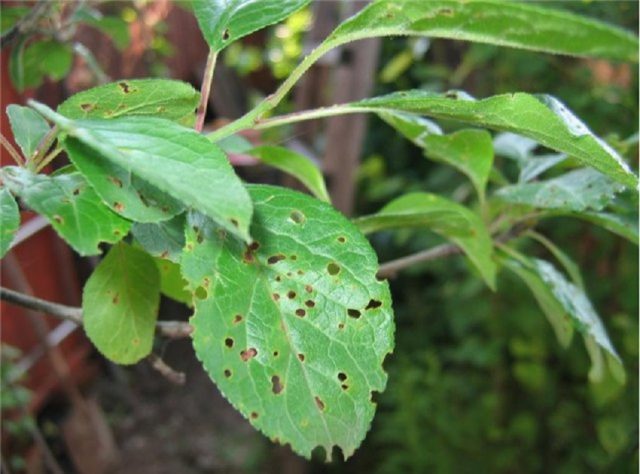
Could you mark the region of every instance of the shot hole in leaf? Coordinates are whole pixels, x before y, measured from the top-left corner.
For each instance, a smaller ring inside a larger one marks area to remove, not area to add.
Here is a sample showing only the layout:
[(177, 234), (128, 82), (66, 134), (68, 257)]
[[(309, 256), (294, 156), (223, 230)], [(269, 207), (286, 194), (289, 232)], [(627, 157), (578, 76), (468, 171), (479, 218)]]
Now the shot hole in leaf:
[(245, 350), (241, 351), (240, 355), (242, 360), (246, 362), (253, 358), (258, 354), (257, 349), (256, 349), (252, 347)]
[(227, 337), (225, 340), (225, 346), (228, 348), (232, 348), (234, 344), (234, 342), (233, 338)]
[(312, 300), (307, 300), (306, 302), (305, 300), (305, 305), (310, 308), (313, 308), (315, 306), (315, 302)]
[(297, 356), (300, 361), (303, 362), (305, 361), (305, 355), (301, 353), (298, 353)]
[(230, 378), (232, 374), (231, 370), (227, 369), (224, 370), (224, 375), (226, 378)]
[(290, 299), (294, 299), (296, 296), (297, 295), (295, 291), (291, 290), (287, 293), (287, 297)]
[(372, 299), (370, 299), (370, 300), (366, 307), (365, 306), (365, 310), (375, 309), (380, 307), (381, 305), (382, 307), (382, 302), (378, 300)]
[(278, 255), (273, 255), (268, 258), (267, 261), (268, 264), (271, 265), (275, 264), (282, 260), (286, 259), (286, 256), (282, 254), (276, 254)]
[(275, 375), (271, 377), (272, 387), (272, 392), (277, 395), (281, 393), (283, 391), (284, 387), (284, 386), (281, 381), (279, 376)]
[(298, 317), (305, 317), (306, 315), (306, 311), (303, 309), (300, 308), (296, 310), (295, 313)]
[(243, 318), (243, 316), (239, 314), (236, 314), (233, 319), (233, 323), (236, 324), (242, 322)]
[(361, 314), (362, 313), (358, 310), (356, 309), (348, 309), (347, 312), (348, 316), (352, 318), (356, 319), (360, 318)]
[(306, 219), (304, 214), (299, 211), (295, 210), (291, 212), (290, 217), (290, 218), (294, 223), (299, 224), (303, 223)]
[(337, 263), (333, 262), (332, 262), (327, 265), (327, 271), (330, 275), (334, 276), (340, 273), (341, 269), (341, 268)]

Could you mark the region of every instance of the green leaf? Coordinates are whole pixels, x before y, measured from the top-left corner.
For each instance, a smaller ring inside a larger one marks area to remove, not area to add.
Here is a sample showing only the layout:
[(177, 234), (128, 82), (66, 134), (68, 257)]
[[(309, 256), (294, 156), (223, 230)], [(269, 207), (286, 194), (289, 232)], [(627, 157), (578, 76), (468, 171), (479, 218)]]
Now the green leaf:
[(449, 164), (468, 176), (476, 190), (481, 201), (484, 201), (485, 191), (486, 186), (492, 166), (494, 157), (492, 139), (491, 135), (485, 130), (478, 130), (466, 129), (447, 135), (430, 135), (425, 138), (425, 155), (431, 159)]
[[(34, 107), (68, 134), (65, 145), (73, 162), (87, 177), (100, 193), (97, 181), (99, 176), (102, 184), (111, 179), (111, 191), (118, 192), (131, 189), (129, 176), (146, 182), (160, 191), (209, 216), (222, 226), (245, 240), (249, 240), (248, 228), (251, 220), (252, 206), (247, 192), (220, 149), (197, 132), (164, 119), (148, 117), (125, 117), (110, 120), (90, 119), (73, 121), (55, 113), (41, 104), (33, 103)], [(127, 175), (114, 176), (105, 174), (98, 166), (87, 168), (92, 163), (110, 163)], [(103, 195), (104, 199), (123, 215), (128, 212), (123, 201), (111, 201)], [(147, 207), (141, 214), (131, 218), (137, 221), (151, 222), (146, 213)], [(89, 150), (96, 152), (92, 159), (82, 152)], [(165, 220), (178, 212), (167, 212)]]
[(615, 214), (599, 212), (582, 212), (569, 215), (588, 221), (601, 227), (611, 232), (621, 236), (638, 245), (639, 241), (638, 226), (638, 216), (624, 216)]
[(449, 38), (552, 53), (579, 56), (592, 56), (638, 62), (638, 40), (633, 34), (613, 26), (567, 12), (516, 2), (506, 2), (502, 0), (488, 0), (468, 2), (449, 0), (377, 0), (339, 26), (324, 42), (332, 47), (359, 39), (383, 36), (426, 36), (432, 38)]
[(134, 223), (132, 229), (132, 233), (138, 243), (151, 255), (174, 262), (178, 262), (183, 248), (185, 244), (184, 232), (185, 222), (185, 214), (181, 214), (167, 221), (156, 223)]
[(114, 16), (100, 16), (96, 18), (88, 17), (85, 22), (101, 31), (111, 39), (118, 50), (122, 51), (130, 44), (131, 40), (129, 32), (129, 26), (127, 22), (121, 18)]
[(182, 276), (181, 270), (179, 265), (171, 261), (160, 258), (154, 258), (160, 275), (161, 280), (160, 289), (162, 294), (174, 300), (185, 304), (191, 308), (193, 305), (193, 294), (187, 290), (188, 282)]
[(432, 121), (418, 115), (392, 111), (378, 112), (378, 116), (419, 147), (424, 148), (426, 138), (432, 135), (442, 135), (442, 131), (438, 124)]
[(98, 246), (101, 242), (114, 243), (119, 241), (128, 233), (131, 223), (116, 214), (106, 207), (81, 174), (76, 172), (51, 177), (40, 174), (34, 174), (22, 168), (14, 167), (4, 167), (1, 175), (5, 185), (21, 198), (27, 206), (45, 217), (59, 234), (82, 256), (101, 254)]
[(181, 81), (162, 79), (128, 79), (95, 87), (75, 94), (58, 106), (58, 113), (72, 119), (99, 118), (116, 118), (129, 115), (141, 116), (145, 115), (168, 119), (187, 126), (193, 125), (200, 95), (190, 84)]
[(65, 139), (64, 146), (73, 164), (86, 178), (104, 202), (108, 206), (115, 212), (131, 220), (144, 223), (161, 221), (169, 219), (183, 211), (185, 207), (179, 200), (175, 199), (139, 177), (123, 166), (119, 166), (103, 159), (101, 154), (87, 145), (74, 139)]
[(558, 341), (562, 347), (567, 348), (571, 342), (574, 330), (570, 319), (562, 305), (559, 303), (549, 288), (535, 271), (531, 267), (530, 261), (523, 256), (517, 259), (511, 258), (501, 260), (504, 266), (518, 276), (529, 289), (546, 317), (552, 328)]
[(393, 317), (388, 283), (376, 280), (378, 265), (375, 253), (366, 240), (350, 222), (327, 204), (291, 190), (267, 186), (251, 186), (249, 190), (256, 206), (251, 235), (256, 239), (249, 247), (229, 238), (208, 220), (192, 213), (187, 230), (187, 242), (181, 263), (183, 274), (195, 291), (195, 313), (191, 320), (195, 352), (225, 397), (255, 426), (274, 441), (290, 444), (294, 451), (308, 458), (315, 447), (322, 446), (329, 457), (335, 445), (341, 448), (345, 458), (349, 458), (366, 435), (375, 411), (371, 393), (384, 390), (387, 378), (382, 368), (383, 359), (393, 348)]
[(369, 233), (387, 229), (414, 227), (426, 227), (450, 240), (460, 247), (482, 276), (490, 288), (495, 289), (496, 266), (492, 259), (493, 245), (491, 237), (480, 216), (463, 206), (440, 196), (428, 193), (410, 193), (392, 201), (375, 214), (359, 218), (354, 221), (363, 233)]
[(14, 24), (24, 16), (31, 10), (29, 7), (15, 6), (6, 6), (2, 5), (2, 13), (0, 16), (0, 33), (3, 34), (7, 32)]
[(123, 243), (113, 247), (91, 275), (84, 288), (82, 302), (84, 328), (88, 337), (103, 355), (114, 362), (121, 364), (134, 364), (151, 353), (160, 296), (160, 277), (154, 259), (144, 252)]
[(534, 231), (531, 231), (525, 234), (543, 245), (555, 258), (559, 262), (570, 277), (574, 284), (583, 289), (585, 286), (578, 266), (569, 256), (550, 240), (544, 236)]
[(542, 209), (559, 209), (570, 211), (601, 210), (613, 200), (616, 194), (624, 189), (622, 185), (615, 183), (606, 176), (592, 169), (577, 169), (550, 180), (532, 183), (521, 184), (504, 187), (497, 191), (495, 196), (506, 202), (531, 206)]
[(60, 43), (54, 40), (34, 41), (25, 47), (23, 42), (16, 45), (11, 57), (10, 72), (15, 86), (21, 92), (26, 89), (39, 86), (46, 76), (56, 81), (65, 77), (71, 68), (73, 60), (73, 54), (72, 49), (68, 44)]
[(30, 108), (12, 104), (7, 107), (7, 112), (16, 143), (20, 146), (24, 156), (28, 158), (32, 157), (36, 150), (40, 142), (50, 129), (48, 123), (44, 120), (42, 116)]
[(283, 147), (271, 146), (260, 146), (247, 151), (247, 154), (258, 158), (263, 162), (293, 176), (303, 183), (313, 194), (317, 198), (326, 202), (330, 202), (330, 198), (327, 191), (324, 179), (321, 172), (311, 160), (304, 156), (296, 152)]
[(4, 257), (11, 246), (16, 232), (20, 225), (20, 213), (16, 202), (13, 196), (6, 187), (2, 187), (0, 191), (0, 258)]
[(198, 0), (193, 2), (193, 10), (205, 39), (213, 51), (218, 52), (234, 41), (262, 28), (279, 22), (309, 3), (311, 0)]
[(449, 119), (499, 130), (511, 131), (531, 138), (550, 148), (574, 157), (583, 164), (595, 168), (614, 180), (632, 188), (638, 186), (638, 180), (624, 160), (609, 146), (602, 140), (591, 133), (589, 129), (562, 104), (552, 96), (545, 95), (535, 96), (524, 93), (498, 95), (481, 100), (476, 100), (461, 92), (451, 92), (440, 94), (420, 90), (404, 91), (345, 105), (344, 109), (356, 112), (380, 112), (397, 111), (422, 114), (441, 119)]

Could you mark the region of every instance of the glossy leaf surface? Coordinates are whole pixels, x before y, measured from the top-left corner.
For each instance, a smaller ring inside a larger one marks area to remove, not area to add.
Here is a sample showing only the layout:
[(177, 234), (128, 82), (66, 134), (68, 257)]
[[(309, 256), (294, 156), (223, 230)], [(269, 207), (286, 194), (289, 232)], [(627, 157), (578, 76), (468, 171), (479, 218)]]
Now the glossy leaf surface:
[(103, 355), (114, 362), (121, 364), (134, 364), (151, 353), (159, 304), (160, 286), (159, 273), (153, 258), (144, 252), (121, 242), (113, 247), (92, 273), (84, 287), (82, 302), (84, 328), (88, 337)]
[(315, 446), (323, 446), (328, 456), (337, 445), (348, 458), (365, 437), (376, 408), (370, 394), (384, 389), (387, 377), (382, 368), (383, 359), (393, 348), (393, 316), (388, 285), (376, 279), (377, 259), (368, 242), (350, 222), (327, 204), (291, 190), (267, 186), (250, 186), (250, 191), (256, 209), (251, 231), (255, 242), (247, 246), (227, 236), (225, 232), (200, 215), (192, 214), (187, 226), (187, 242), (181, 263), (183, 274), (195, 292), (195, 314), (192, 318), (194, 346), (197, 355), (224, 395), (251, 423), (274, 441), (291, 444), (294, 451), (308, 458)]

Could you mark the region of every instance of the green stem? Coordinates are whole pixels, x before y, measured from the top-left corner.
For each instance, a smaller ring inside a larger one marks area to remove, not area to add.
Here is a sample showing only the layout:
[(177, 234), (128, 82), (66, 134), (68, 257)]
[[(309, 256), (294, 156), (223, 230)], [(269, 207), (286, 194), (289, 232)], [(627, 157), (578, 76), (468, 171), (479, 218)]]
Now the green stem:
[(0, 133), (0, 142), (4, 148), (8, 151), (14, 161), (20, 166), (24, 166), (24, 161), (21, 156), (17, 151), (5, 137)]
[(304, 121), (340, 115), (360, 113), (366, 113), (375, 111), (374, 109), (366, 107), (353, 106), (349, 104), (339, 104), (333, 106), (309, 110), (297, 112), (262, 120), (257, 121), (254, 127), (256, 129), (265, 129)]
[(35, 153), (32, 157), (27, 158), (27, 166), (34, 169), (38, 168), (41, 162), (44, 158), (57, 137), (59, 130), (58, 126), (56, 125), (50, 129), (40, 142)]
[(201, 97), (197, 112), (196, 122), (194, 127), (196, 131), (201, 132), (203, 128), (208, 104), (212, 86), (214, 71), (217, 59), (217, 52), (213, 50), (210, 50), (205, 68), (201, 88)]
[(35, 170), (37, 174), (38, 173), (44, 168), (64, 150), (61, 148), (56, 148), (50, 153), (41, 160), (37, 165)]

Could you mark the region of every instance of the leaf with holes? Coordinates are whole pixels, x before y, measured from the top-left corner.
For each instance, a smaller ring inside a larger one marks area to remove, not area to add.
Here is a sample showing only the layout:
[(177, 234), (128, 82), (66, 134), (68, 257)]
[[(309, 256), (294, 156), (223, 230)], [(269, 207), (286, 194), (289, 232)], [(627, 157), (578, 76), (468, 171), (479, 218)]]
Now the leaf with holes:
[(430, 38), (449, 38), (552, 53), (580, 56), (592, 56), (638, 62), (638, 39), (631, 33), (604, 23), (563, 11), (515, 2), (506, 2), (502, 0), (483, 0), (470, 2), (455, 0), (377, 0), (339, 26), (325, 41), (321, 48), (326, 49), (360, 39), (383, 36), (426, 36)]
[(498, 198), (509, 203), (526, 205), (542, 209), (558, 209), (578, 212), (588, 210), (600, 211), (612, 201), (616, 194), (624, 190), (623, 186), (613, 181), (601, 173), (592, 169), (578, 169), (549, 180), (538, 182), (514, 185), (501, 188), (496, 194)]
[[(180, 211), (181, 206), (171, 207), (167, 202), (166, 195), (204, 213), (231, 232), (245, 240), (249, 240), (248, 231), (252, 210), (251, 201), (243, 185), (234, 172), (223, 152), (215, 145), (195, 131), (165, 119), (149, 117), (124, 117), (110, 120), (100, 119), (70, 120), (52, 111), (42, 104), (32, 102), (31, 105), (66, 132), (68, 136), (64, 145), (74, 163), (113, 209), (131, 219), (140, 222), (150, 222), (168, 219)], [(124, 197), (131, 198), (136, 207), (131, 210), (124, 201)]]
[(165, 118), (187, 126), (193, 125), (200, 95), (190, 84), (181, 81), (162, 79), (128, 79), (95, 87), (75, 94), (58, 106), (58, 112), (68, 118), (73, 119), (100, 118), (116, 118), (124, 116), (151, 116)]
[(12, 104), (7, 107), (7, 112), (13, 133), (15, 141), (20, 147), (25, 158), (29, 158), (34, 154), (45, 135), (49, 132), (50, 128), (42, 116), (30, 108)]
[(193, 3), (193, 10), (205, 39), (213, 51), (218, 52), (234, 41), (262, 28), (279, 22), (309, 3), (311, 0), (199, 0)]
[(156, 265), (160, 273), (161, 283), (161, 293), (174, 300), (185, 304), (191, 308), (193, 305), (193, 296), (191, 292), (187, 291), (188, 283), (183, 277), (179, 265), (171, 261), (160, 258), (155, 258)]
[(493, 248), (492, 239), (480, 216), (459, 204), (440, 196), (428, 193), (410, 193), (392, 201), (375, 214), (359, 218), (354, 221), (363, 233), (370, 233), (388, 229), (409, 228), (427, 228), (446, 237), (463, 249), (468, 258), (480, 273), (490, 288), (495, 289), (496, 266), (492, 258)]
[(249, 190), (254, 203), (255, 213), (251, 231), (254, 241), (248, 246), (228, 237), (226, 232), (198, 214), (191, 214), (187, 226), (185, 250), (181, 262), (183, 274), (195, 292), (195, 313), (191, 320), (194, 329), (193, 342), (196, 353), (211, 377), (230, 401), (251, 423), (274, 441), (291, 444), (294, 451), (308, 458), (315, 447), (322, 446), (329, 457), (334, 446), (340, 447), (347, 459), (365, 437), (375, 411), (371, 393), (384, 390), (387, 378), (382, 368), (383, 359), (393, 348), (393, 317), (388, 283), (376, 280), (377, 259), (368, 242), (350, 222), (326, 203), (287, 189), (268, 186), (250, 186)]
[(102, 354), (109, 359), (120, 364), (134, 364), (151, 353), (159, 303), (160, 287), (160, 277), (154, 259), (144, 252), (121, 242), (113, 247), (91, 275), (84, 288), (82, 302), (84, 328), (88, 337)]
[(330, 202), (330, 200), (322, 174), (315, 164), (308, 158), (294, 151), (282, 147), (270, 146), (260, 146), (247, 151), (247, 154), (259, 158), (262, 162), (274, 167), (296, 178), (306, 186), (317, 198), (326, 202)]
[(184, 237), (185, 214), (181, 214), (167, 221), (156, 223), (134, 223), (132, 229), (132, 233), (138, 243), (151, 255), (176, 262), (178, 262), (185, 242)]
[(34, 174), (22, 168), (14, 167), (4, 167), (1, 175), (5, 185), (21, 198), (27, 206), (46, 217), (56, 231), (81, 255), (95, 255), (101, 253), (98, 246), (101, 242), (112, 243), (120, 241), (129, 231), (131, 223), (110, 210), (102, 202), (80, 173), (74, 172), (51, 177), (39, 174)]
[(2, 187), (0, 191), (0, 258), (2, 258), (10, 248), (16, 232), (20, 225), (20, 216), (17, 204), (13, 196), (6, 187)]
[[(622, 157), (601, 139), (594, 135), (570, 110), (554, 97), (546, 95), (536, 96), (524, 93), (516, 93), (493, 96), (482, 100), (477, 100), (462, 92), (454, 91), (442, 94), (419, 90), (411, 90), (359, 101), (341, 107), (341, 112), (384, 112), (395, 111), (426, 115), (434, 118), (454, 120), (497, 130), (511, 131), (533, 139), (550, 148), (574, 157), (582, 164), (595, 168), (612, 179), (631, 188), (635, 188), (639, 181)], [(332, 111), (328, 107), (327, 114)]]

